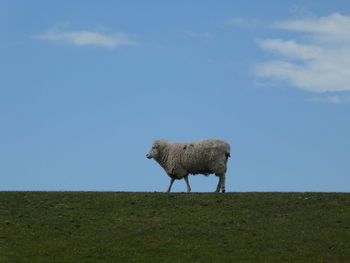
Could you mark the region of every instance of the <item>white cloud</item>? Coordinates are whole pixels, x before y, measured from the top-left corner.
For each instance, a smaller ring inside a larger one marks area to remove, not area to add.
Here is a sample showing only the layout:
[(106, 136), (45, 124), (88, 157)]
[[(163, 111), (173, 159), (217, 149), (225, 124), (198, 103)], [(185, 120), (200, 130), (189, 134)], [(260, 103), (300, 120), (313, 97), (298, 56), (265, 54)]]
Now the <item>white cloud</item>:
[(43, 34), (33, 36), (34, 38), (44, 40), (67, 43), (79, 46), (89, 45), (98, 46), (106, 48), (115, 48), (122, 45), (135, 45), (136, 43), (131, 40), (127, 34), (119, 32), (117, 33), (108, 33), (110, 34), (94, 31), (83, 30), (79, 31), (69, 31), (62, 28), (56, 26), (48, 30)]
[[(298, 88), (313, 92), (329, 92), (350, 91), (350, 16), (344, 16), (336, 13), (328, 16), (278, 22), (274, 24), (274, 28), (284, 30), (295, 31), (304, 34), (303, 42), (299, 40), (265, 39), (257, 40), (258, 45), (263, 49), (277, 55), (278, 59), (256, 64), (254, 70), (255, 74), (260, 77), (268, 78), (274, 80), (282, 80), (289, 84)], [(329, 102), (337, 103), (335, 102), (344, 103), (343, 98), (333, 96), (328, 98)]]
[(318, 40), (323, 40), (327, 42), (339, 42), (344, 41), (348, 43), (350, 42), (350, 36), (349, 32), (350, 24), (350, 16), (345, 16), (335, 13), (328, 16), (322, 17), (318, 17), (310, 18), (288, 21), (284, 21), (275, 23), (275, 27), (280, 29), (296, 31), (312, 33)]
[(325, 51), (321, 47), (313, 45), (302, 45), (293, 40), (286, 41), (279, 39), (266, 39), (264, 40), (259, 40), (255, 41), (260, 45), (260, 47), (268, 51), (279, 53), (284, 56), (294, 59), (308, 60), (309, 59), (317, 59)]

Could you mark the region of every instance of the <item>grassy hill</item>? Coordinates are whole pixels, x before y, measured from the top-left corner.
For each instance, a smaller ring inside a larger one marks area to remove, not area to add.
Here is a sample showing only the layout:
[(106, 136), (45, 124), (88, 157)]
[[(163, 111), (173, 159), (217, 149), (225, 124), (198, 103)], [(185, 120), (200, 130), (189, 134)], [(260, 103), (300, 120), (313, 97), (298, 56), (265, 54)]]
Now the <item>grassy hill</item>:
[(76, 192), (0, 192), (0, 262), (144, 262), (301, 262), (350, 262), (350, 194), (344, 193), (229, 193), (221, 194), (195, 193), (191, 194)]

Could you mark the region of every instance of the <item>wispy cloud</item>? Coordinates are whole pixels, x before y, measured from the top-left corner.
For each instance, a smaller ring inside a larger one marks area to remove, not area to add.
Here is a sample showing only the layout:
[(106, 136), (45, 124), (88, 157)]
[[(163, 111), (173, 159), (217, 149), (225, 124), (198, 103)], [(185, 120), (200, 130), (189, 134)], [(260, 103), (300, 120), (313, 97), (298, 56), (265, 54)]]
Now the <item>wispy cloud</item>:
[(321, 102), (337, 104), (350, 104), (350, 96), (348, 95), (332, 95), (334, 96), (318, 97), (313, 97), (315, 98), (308, 99), (308, 101), (317, 102)]
[(208, 32), (196, 32), (187, 30), (183, 32), (185, 33), (184, 34), (189, 37), (196, 38), (200, 38), (204, 39), (202, 38), (208, 39), (212, 38), (212, 33)]
[(78, 46), (84, 46), (89, 45), (103, 47), (112, 49), (124, 45), (135, 45), (136, 43), (130, 39), (129, 35), (125, 33), (120, 32), (112, 33), (107, 33), (90, 30), (86, 30), (72, 31), (66, 29), (59, 26), (55, 26), (52, 28), (48, 29), (45, 33), (33, 36), (33, 38), (55, 42), (61, 42)]
[(227, 20), (226, 24), (229, 25), (241, 27), (248, 28), (252, 28), (264, 25), (265, 24), (263, 21), (253, 18), (246, 18), (238, 17), (234, 17), (228, 20)]
[[(292, 86), (312, 92), (331, 92), (350, 91), (350, 17), (336, 13), (328, 16), (277, 22), (273, 26), (274, 29), (293, 31), (302, 33), (303, 41), (293, 39), (289, 40), (277, 39), (261, 39), (256, 41), (261, 48), (276, 55), (278, 59), (261, 63), (255, 64), (254, 71), (257, 76), (274, 80), (284, 81)], [(349, 97), (345, 97), (338, 95), (325, 98), (321, 100), (336, 103), (343, 103), (348, 101)]]

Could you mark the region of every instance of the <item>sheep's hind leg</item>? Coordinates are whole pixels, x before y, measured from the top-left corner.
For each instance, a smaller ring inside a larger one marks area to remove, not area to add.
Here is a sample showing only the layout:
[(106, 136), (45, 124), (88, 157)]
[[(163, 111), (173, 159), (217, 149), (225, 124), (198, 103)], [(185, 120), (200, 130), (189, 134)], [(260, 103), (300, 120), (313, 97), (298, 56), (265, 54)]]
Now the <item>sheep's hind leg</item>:
[(188, 194), (191, 190), (191, 188), (188, 180), (188, 176), (184, 176), (184, 179), (186, 183), (187, 187), (187, 192)]
[(221, 192), (224, 193), (225, 193), (225, 173), (220, 176), (221, 180), (221, 186), (220, 184)]
[(225, 174), (214, 174), (219, 177), (219, 181), (215, 192), (218, 192), (216, 193), (220, 192), (220, 189), (222, 193), (225, 193)]
[(221, 180), (221, 175), (215, 174), (215, 175), (219, 177), (219, 181), (217, 187), (215, 191), (216, 193), (220, 192), (221, 182), (222, 178)]
[(171, 177), (169, 186), (165, 192), (167, 193), (170, 192), (172, 186), (175, 180), (176, 179), (172, 178)]

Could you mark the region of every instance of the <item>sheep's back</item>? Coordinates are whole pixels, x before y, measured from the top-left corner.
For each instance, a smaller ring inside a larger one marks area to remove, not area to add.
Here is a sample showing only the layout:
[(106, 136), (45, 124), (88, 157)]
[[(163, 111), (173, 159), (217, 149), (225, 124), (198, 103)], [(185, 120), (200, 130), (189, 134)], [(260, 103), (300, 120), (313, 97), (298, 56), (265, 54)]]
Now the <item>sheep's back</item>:
[(220, 172), (226, 172), (226, 167), (227, 157), (230, 151), (230, 145), (224, 141), (211, 139), (213, 140), (206, 140), (194, 141), (183, 143), (182, 164), (182, 165), (189, 173), (194, 174), (208, 174)]

